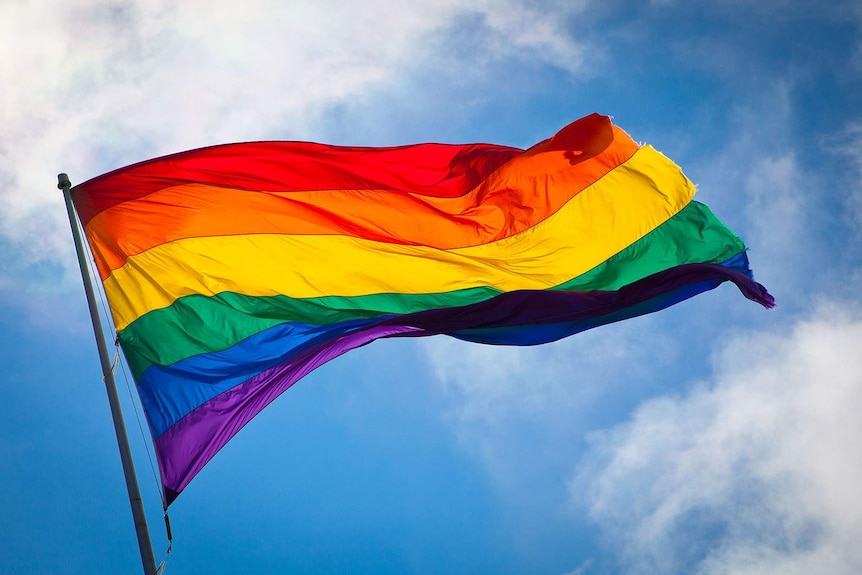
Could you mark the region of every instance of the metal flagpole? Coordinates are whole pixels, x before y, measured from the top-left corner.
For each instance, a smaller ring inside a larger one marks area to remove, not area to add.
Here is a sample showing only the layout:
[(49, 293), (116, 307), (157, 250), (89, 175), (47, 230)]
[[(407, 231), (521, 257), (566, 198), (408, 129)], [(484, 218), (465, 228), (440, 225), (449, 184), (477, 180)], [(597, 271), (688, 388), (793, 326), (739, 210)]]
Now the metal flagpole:
[(147, 525), (142, 499), (139, 488), (111, 364), (110, 357), (97, 307), (80, 232), (76, 220), (70, 192), (71, 184), (67, 174), (62, 173), (58, 175), (58, 186), (63, 192), (69, 218), (95, 336), (116, 435), (137, 536), (143, 568), (145, 575), (156, 575), (157, 570)]

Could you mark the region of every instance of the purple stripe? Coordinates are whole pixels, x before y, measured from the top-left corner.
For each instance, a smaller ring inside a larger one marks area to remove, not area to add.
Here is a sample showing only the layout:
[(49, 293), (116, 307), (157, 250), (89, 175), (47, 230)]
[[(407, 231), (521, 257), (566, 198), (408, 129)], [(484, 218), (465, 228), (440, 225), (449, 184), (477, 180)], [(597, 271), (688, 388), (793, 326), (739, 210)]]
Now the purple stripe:
[(223, 393), (195, 409), (155, 440), (155, 447), (168, 505), (189, 482), (235, 434), (266, 406), (300, 379), (318, 367), (346, 352), (383, 337), (404, 336), (421, 330), (408, 326), (376, 325), (360, 332), (355, 332), (306, 350), (302, 354), (269, 369)]
[(445, 334), (473, 328), (485, 329), (521, 325), (573, 322), (604, 315), (629, 307), (690, 284), (711, 280), (732, 281), (746, 297), (768, 308), (774, 307), (774, 298), (759, 284), (742, 272), (717, 264), (687, 264), (657, 273), (614, 291), (596, 291), (580, 292), (561, 290), (524, 290), (504, 293), (494, 298), (462, 307), (436, 309), (388, 318), (381, 323), (399, 324), (405, 322), (423, 329), (424, 335)]
[[(350, 350), (382, 337), (408, 337), (452, 333), (465, 330), (522, 327), (528, 331), (531, 325), (590, 322), (594, 325), (596, 319), (608, 316), (607, 323), (625, 315), (624, 310), (692, 284), (713, 281), (732, 281), (744, 295), (770, 309), (774, 304), (773, 296), (743, 272), (719, 264), (688, 264), (660, 272), (614, 291), (598, 291), (580, 292), (559, 290), (510, 292), (482, 302), (461, 307), (434, 309), (407, 315), (388, 317), (359, 331), (321, 343), (223, 393), (195, 409), (156, 439), (155, 445), (167, 499), (169, 504), (211, 458), (249, 421), (267, 405), (301, 378), (324, 363)], [(521, 338), (515, 336), (509, 343), (518, 344)]]

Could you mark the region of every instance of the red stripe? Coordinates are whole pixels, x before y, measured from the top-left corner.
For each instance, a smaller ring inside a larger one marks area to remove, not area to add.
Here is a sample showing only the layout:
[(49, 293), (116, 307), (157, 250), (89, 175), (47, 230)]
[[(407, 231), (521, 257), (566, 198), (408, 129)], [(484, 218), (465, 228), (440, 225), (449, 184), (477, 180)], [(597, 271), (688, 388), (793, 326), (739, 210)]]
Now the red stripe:
[[(298, 191), (348, 189), (388, 189), (438, 197), (458, 197), (470, 191), (508, 160), (524, 152), (516, 148), (487, 144), (423, 144), (386, 148), (342, 147), (303, 142), (258, 142), (221, 145), (184, 152), (147, 161), (105, 174), (74, 187), (72, 193), (79, 216), (85, 226), (96, 214), (114, 205), (139, 198), (159, 189), (185, 183), (201, 183), (242, 189), (291, 192)], [(572, 154), (572, 162), (581, 161), (600, 152), (615, 138), (609, 118), (593, 114), (570, 124), (555, 136), (531, 148), (525, 154), (556, 149)]]

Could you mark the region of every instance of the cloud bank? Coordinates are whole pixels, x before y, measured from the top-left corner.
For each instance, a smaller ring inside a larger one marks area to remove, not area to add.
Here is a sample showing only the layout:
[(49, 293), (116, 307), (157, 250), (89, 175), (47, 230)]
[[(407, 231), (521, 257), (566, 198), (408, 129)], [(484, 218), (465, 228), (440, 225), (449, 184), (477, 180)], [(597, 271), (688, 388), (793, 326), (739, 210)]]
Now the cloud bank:
[(642, 404), (627, 423), (593, 436), (592, 446), (571, 486), (571, 497), (602, 529), (609, 547), (626, 573), (774, 574), (857, 573), (862, 569), (862, 496), (857, 486), (862, 482), (862, 453), (857, 446), (862, 427), (857, 408), (862, 402), (862, 311), (853, 303), (823, 303), (812, 316), (784, 333), (758, 333), (735, 338), (716, 356), (713, 380), (683, 395), (662, 397)]

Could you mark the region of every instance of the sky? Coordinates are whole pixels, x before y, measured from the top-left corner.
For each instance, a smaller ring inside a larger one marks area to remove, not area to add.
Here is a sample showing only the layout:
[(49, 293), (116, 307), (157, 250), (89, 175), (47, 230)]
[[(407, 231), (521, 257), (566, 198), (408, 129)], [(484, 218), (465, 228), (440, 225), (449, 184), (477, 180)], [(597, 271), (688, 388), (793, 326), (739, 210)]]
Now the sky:
[[(532, 348), (479, 346), (442, 337), (378, 341), (323, 366), (285, 393), (236, 436), (169, 509), (174, 539), (168, 573), (478, 573), (573, 575), (626, 574), (853, 574), (862, 572), (862, 417), (862, 96), (862, 8), (856, 1), (785, 0), (366, 1), (202, 0), (0, 0), (0, 543), (0, 573), (60, 574), (141, 572), (120, 463), (57, 173), (67, 171), (74, 184), (129, 163), (194, 147), (237, 141), (279, 139), (376, 146), (426, 142), (485, 142), (526, 148), (592, 111), (608, 115), (637, 141), (649, 143), (678, 163), (698, 186), (698, 197), (746, 241), (755, 277), (775, 295), (778, 307), (765, 311), (728, 285), (663, 311)], [(119, 385), (158, 563), (167, 550), (157, 486), (128, 377), (120, 365)]]

